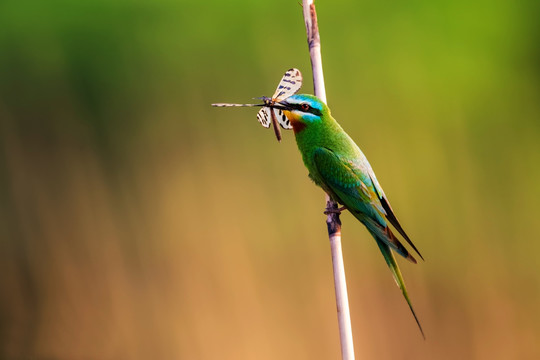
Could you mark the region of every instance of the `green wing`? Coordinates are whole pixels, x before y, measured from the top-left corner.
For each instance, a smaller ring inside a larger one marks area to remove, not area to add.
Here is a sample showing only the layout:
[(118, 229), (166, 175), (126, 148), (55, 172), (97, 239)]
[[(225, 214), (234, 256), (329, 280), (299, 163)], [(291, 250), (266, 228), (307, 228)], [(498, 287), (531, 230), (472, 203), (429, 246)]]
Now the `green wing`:
[[(424, 333), (414, 310), (407, 292), (403, 278), (391, 249), (395, 251), (409, 260), (416, 263), (416, 261), (392, 233), (386, 223), (385, 218), (388, 218), (387, 206), (380, 199), (386, 199), (383, 192), (377, 189), (378, 184), (375, 178), (370, 176), (371, 168), (367, 162), (363, 166), (344, 160), (327, 148), (317, 148), (314, 153), (313, 160), (317, 174), (311, 174), (312, 178), (323, 183), (323, 187), (331, 192), (337, 201), (345, 205), (349, 211), (365, 225), (375, 239), (385, 260), (412, 313), (424, 338)], [(363, 167), (367, 171), (367, 175), (360, 172)]]
[(392, 208), (382, 188), (378, 182), (376, 177), (372, 169), (369, 165), (367, 170), (369, 177), (370, 182), (372, 183), (378, 198), (379, 198), (381, 205), (385, 212), (386, 218), (397, 230), (404, 238), (407, 242), (415, 251), (419, 255), (422, 260), (425, 260), (419, 251), (410, 239), (400, 224), (394, 213)]
[(372, 184), (367, 185), (361, 178), (358, 169), (354, 168), (354, 163), (342, 159), (332, 151), (326, 148), (318, 148), (314, 151), (313, 160), (317, 174), (310, 174), (315, 181), (319, 178), (321, 183), (322, 187), (329, 191), (335, 200), (346, 206), (348, 210), (364, 224), (370, 231), (375, 238), (384, 242), (398, 253), (412, 262), (417, 262), (399, 240), (393, 235), (384, 218), (386, 213), (376, 192)]

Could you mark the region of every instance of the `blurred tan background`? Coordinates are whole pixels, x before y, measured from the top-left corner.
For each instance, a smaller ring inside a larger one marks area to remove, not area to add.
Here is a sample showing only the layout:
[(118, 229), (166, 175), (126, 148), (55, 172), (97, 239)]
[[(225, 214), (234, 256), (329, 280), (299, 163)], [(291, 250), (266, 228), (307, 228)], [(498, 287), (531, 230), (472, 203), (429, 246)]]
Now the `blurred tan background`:
[[(306, 77), (303, 92), (312, 93), (310, 66), (299, 2), (127, 0), (25, 1), (6, 0), (0, 4), (0, 359), (338, 359), (339, 347), (329, 248), (323, 214), (323, 194), (307, 177), (291, 133), (285, 133), (281, 144), (257, 123), (254, 109), (211, 109), (211, 102), (249, 102), (254, 96), (271, 95), (285, 69), (299, 67)], [(417, 266), (399, 260), (413, 301), (428, 338), (424, 342), (372, 238), (349, 214), (342, 215), (344, 250), (357, 359), (540, 359), (540, 275), (538, 261), (540, 225), (540, 35), (538, 2), (488, 1), (317, 1), (329, 105), (335, 116), (368, 156), (402, 223), (427, 260)]]

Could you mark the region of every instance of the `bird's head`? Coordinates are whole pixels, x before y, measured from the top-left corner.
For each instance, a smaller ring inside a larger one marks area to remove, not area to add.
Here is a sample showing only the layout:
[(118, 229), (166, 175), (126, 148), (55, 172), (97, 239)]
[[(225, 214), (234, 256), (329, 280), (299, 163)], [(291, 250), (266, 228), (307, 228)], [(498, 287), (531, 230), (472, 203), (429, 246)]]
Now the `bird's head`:
[(328, 114), (328, 107), (318, 98), (312, 95), (299, 94), (297, 95), (293, 95), (278, 103), (280, 107), (292, 124), (294, 132), (298, 133), (308, 126), (322, 123), (324, 116)]

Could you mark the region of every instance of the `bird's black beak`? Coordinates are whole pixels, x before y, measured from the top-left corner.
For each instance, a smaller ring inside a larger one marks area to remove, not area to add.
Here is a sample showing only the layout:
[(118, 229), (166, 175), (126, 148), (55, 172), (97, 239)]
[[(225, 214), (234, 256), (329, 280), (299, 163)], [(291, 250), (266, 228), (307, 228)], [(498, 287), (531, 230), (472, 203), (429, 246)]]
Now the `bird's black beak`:
[(285, 110), (292, 110), (292, 109), (291, 105), (286, 102), (286, 100), (283, 100), (283, 101), (276, 103), (272, 106), (278, 109)]

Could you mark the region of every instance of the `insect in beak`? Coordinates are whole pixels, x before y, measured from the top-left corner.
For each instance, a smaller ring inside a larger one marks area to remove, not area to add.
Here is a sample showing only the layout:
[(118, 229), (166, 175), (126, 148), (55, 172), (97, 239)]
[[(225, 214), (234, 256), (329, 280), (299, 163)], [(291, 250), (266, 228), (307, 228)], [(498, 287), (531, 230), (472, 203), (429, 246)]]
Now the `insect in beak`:
[(223, 107), (263, 107), (257, 114), (257, 119), (264, 128), (269, 128), (272, 124), (277, 140), (281, 142), (281, 135), (280, 126), (284, 129), (289, 130), (293, 128), (289, 120), (284, 114), (282, 110), (286, 110), (290, 108), (282, 101), (298, 92), (302, 84), (302, 77), (301, 72), (297, 69), (293, 68), (288, 70), (283, 76), (273, 96), (269, 97), (264, 96), (253, 99), (262, 100), (264, 104), (238, 104), (220, 103), (212, 104), (212, 106)]

